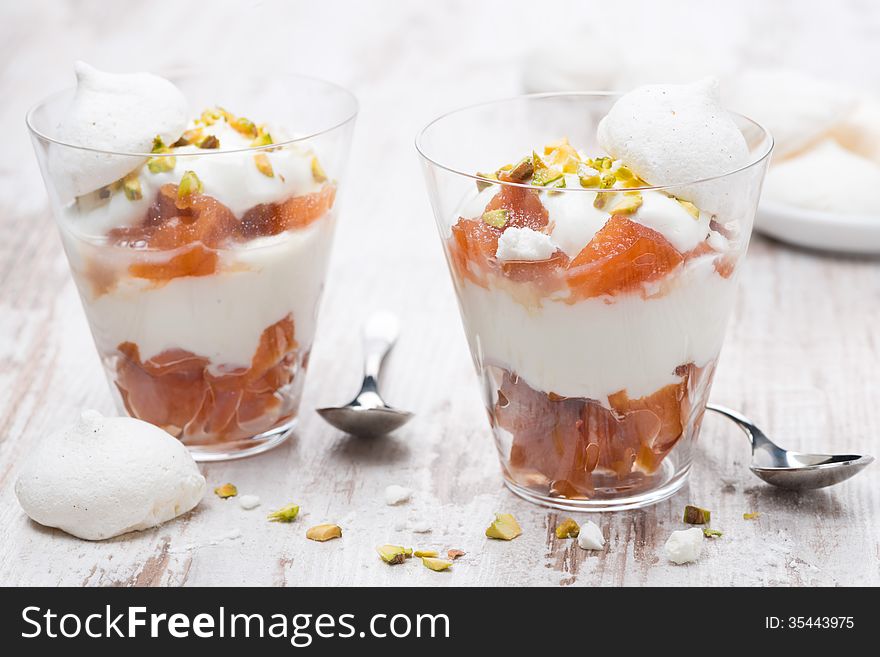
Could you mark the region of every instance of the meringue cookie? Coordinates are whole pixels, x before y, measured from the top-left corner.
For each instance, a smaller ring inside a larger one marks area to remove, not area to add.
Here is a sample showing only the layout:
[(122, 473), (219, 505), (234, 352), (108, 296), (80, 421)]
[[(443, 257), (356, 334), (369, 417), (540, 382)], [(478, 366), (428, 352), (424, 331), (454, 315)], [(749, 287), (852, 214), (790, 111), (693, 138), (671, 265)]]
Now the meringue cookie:
[(548, 259), (556, 250), (556, 246), (549, 235), (534, 230), (526, 227), (522, 228), (512, 227), (505, 229), (498, 241), (496, 256), (499, 260), (535, 261)]
[(701, 553), (704, 537), (702, 529), (698, 528), (691, 528), (686, 530), (674, 531), (664, 545), (664, 550), (666, 555), (669, 560), (676, 564), (682, 564), (696, 561), (699, 557)]
[(410, 500), (413, 492), (411, 489), (398, 485), (390, 485), (385, 488), (384, 497), (386, 505), (393, 506), (401, 504)]
[(761, 123), (775, 139), (774, 161), (778, 161), (807, 147), (822, 137), (840, 118), (855, 107), (856, 101), (854, 94), (840, 85), (813, 77), (800, 71), (784, 69), (764, 69), (746, 71), (733, 79), (731, 85), (725, 89), (726, 106)]
[[(76, 62), (77, 88), (71, 106), (61, 121), (54, 136), (63, 143), (117, 153), (150, 153), (154, 139), (158, 134), (166, 144), (174, 143), (186, 129), (188, 112), (187, 101), (181, 92), (169, 81), (149, 73), (113, 74), (100, 71), (82, 62)], [(52, 144), (49, 153), (48, 171), (64, 197), (82, 195), (114, 182), (145, 162), (146, 158), (111, 154)]]
[(166, 432), (144, 421), (126, 417), (104, 417), (96, 411), (86, 409), (78, 422), (57, 432), (44, 440), (32, 454), (16, 482), (15, 491), (20, 504), (29, 517), (40, 524), (61, 529), (77, 537), (89, 540), (99, 540), (158, 525), (194, 508), (204, 496), (206, 483), (185, 446)]
[[(695, 83), (683, 85), (650, 85), (638, 88), (622, 96), (598, 125), (597, 135), (600, 146), (613, 158), (622, 160), (636, 174), (651, 185), (672, 185), (695, 181), (735, 171), (749, 163), (749, 150), (744, 137), (731, 116), (720, 105), (718, 80), (710, 77)], [(698, 186), (682, 187), (674, 193), (708, 211), (717, 211), (724, 200), (716, 185), (704, 184)]]
[(833, 128), (832, 135), (839, 143), (847, 149), (874, 161), (880, 164), (880, 99), (874, 98), (865, 98)]
[[(880, 165), (845, 149), (830, 137), (798, 157), (774, 163), (766, 176), (762, 197), (768, 200), (808, 209), (846, 214), (877, 215), (876, 189), (880, 189)], [(836, 171), (846, 178), (843, 186), (835, 184)]]
[(602, 549), (605, 543), (605, 539), (600, 528), (593, 521), (587, 521), (581, 525), (577, 540), (579, 547), (586, 550), (598, 550)]

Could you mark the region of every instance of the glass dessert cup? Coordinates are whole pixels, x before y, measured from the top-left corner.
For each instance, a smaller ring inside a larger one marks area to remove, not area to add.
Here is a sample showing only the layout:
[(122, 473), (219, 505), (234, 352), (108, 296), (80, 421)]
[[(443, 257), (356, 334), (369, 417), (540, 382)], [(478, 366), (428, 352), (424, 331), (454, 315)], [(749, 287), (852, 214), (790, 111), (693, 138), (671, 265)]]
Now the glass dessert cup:
[[(261, 77), (228, 75), (171, 77), (197, 113), (187, 132), (172, 146), (157, 140), (151, 153), (106, 152), (61, 142), (55, 131), (75, 91), (58, 92), (30, 111), (27, 121), (71, 270), (119, 411), (162, 427), (187, 445), (197, 460), (211, 461), (249, 456), (277, 446), (291, 434), (298, 412), (337, 216), (337, 202), (358, 104), (348, 91), (326, 82), (299, 76)], [(87, 174), (91, 164), (124, 172), (120, 180), (86, 193), (75, 190), (71, 161)], [(225, 129), (218, 141), (205, 137)]]
[[(621, 510), (653, 504), (673, 494), (686, 481), (736, 289), (739, 267), (748, 244), (772, 140), (755, 122), (733, 115), (749, 149), (749, 164), (728, 174), (677, 186), (651, 187), (608, 158), (593, 159), (584, 175), (582, 153), (601, 154), (596, 138), (597, 124), (617, 99), (613, 94), (568, 93), (527, 96), (460, 109), (434, 120), (416, 137), (430, 196), (507, 487), (523, 498), (546, 506), (575, 511)], [(513, 228), (546, 233), (555, 243), (545, 253), (524, 259), (501, 257), (503, 238)], [(669, 205), (703, 231), (662, 234), (634, 217)], [(610, 190), (590, 182), (593, 173), (598, 181), (609, 175), (628, 178), (627, 187)], [(528, 160), (527, 180), (541, 179), (545, 187), (517, 181), (519, 166)]]

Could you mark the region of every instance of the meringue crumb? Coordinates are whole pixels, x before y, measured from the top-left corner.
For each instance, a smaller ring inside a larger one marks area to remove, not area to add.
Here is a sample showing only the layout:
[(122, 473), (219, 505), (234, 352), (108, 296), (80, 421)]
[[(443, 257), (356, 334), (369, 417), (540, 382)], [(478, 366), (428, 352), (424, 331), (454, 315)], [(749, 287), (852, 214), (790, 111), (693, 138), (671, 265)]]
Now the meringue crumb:
[(402, 504), (410, 500), (413, 492), (411, 489), (397, 485), (390, 485), (385, 488), (384, 494), (385, 504), (391, 506)]
[(687, 530), (675, 531), (671, 534), (664, 547), (665, 554), (670, 561), (677, 564), (682, 564), (696, 561), (699, 557), (701, 553), (704, 538), (702, 529), (695, 527)]
[(605, 540), (601, 530), (593, 521), (587, 521), (581, 525), (577, 539), (579, 547), (586, 550), (601, 550), (604, 546)]
[(251, 510), (261, 505), (261, 499), (256, 495), (249, 494), (240, 496), (239, 503), (241, 508), (247, 510)]

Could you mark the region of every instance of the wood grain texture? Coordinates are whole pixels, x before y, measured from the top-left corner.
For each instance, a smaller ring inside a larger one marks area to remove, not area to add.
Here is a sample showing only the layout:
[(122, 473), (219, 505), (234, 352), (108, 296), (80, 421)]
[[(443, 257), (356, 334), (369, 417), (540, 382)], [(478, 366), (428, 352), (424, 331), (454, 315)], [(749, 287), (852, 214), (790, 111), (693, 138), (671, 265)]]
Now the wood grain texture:
[[(545, 40), (598, 21), (623, 22), (605, 3), (564, 3), (550, 16), (535, 15), (529, 2), (358, 2), (212, 3), (193, 32), (176, 33), (182, 3), (5, 2), (0, 17), (0, 127), (5, 140), (0, 165), (0, 528), (0, 583), (50, 585), (660, 585), (847, 585), (880, 583), (880, 467), (837, 488), (798, 496), (766, 487), (747, 472), (748, 446), (734, 426), (707, 417), (690, 483), (673, 498), (647, 510), (594, 516), (608, 539), (605, 550), (590, 554), (553, 535), (557, 513), (525, 503), (504, 490), (412, 141), (418, 127), (451, 106), (519, 93), (519, 63), (537, 34)], [(110, 412), (110, 396), (51, 220), (22, 119), (26, 106), (68, 81), (73, 58), (116, 70), (166, 69), (191, 63), (221, 67), (231, 62), (309, 73), (343, 83), (359, 95), (361, 110), (328, 285), (297, 433), (285, 446), (254, 459), (202, 467), (211, 487), (227, 481), (263, 499), (263, 507), (249, 512), (209, 495), (193, 513), (158, 528), (100, 543), (87, 543), (29, 522), (14, 499), (13, 485), (20, 462), (36, 442), (87, 406)], [(880, 262), (801, 252), (756, 236), (748, 260), (712, 397), (754, 417), (785, 445), (806, 450), (880, 451)], [(880, 40), (880, 19), (871, 3), (854, 1), (804, 9), (804, 3), (694, 3), (685, 7), (698, 37), (744, 62), (789, 63), (865, 82)], [(321, 422), (312, 409), (350, 398), (359, 377), (359, 342), (353, 324), (379, 305), (399, 313), (406, 329), (388, 367), (384, 388), (391, 403), (416, 412), (416, 420), (392, 437), (369, 442), (346, 438)], [(709, 507), (724, 537), (708, 544), (701, 562), (680, 568), (665, 561), (661, 548), (688, 501)], [(414, 563), (392, 569), (379, 561), (372, 548), (385, 541), (468, 552), (446, 573), (433, 573)], [(495, 511), (514, 512), (525, 531), (511, 544), (487, 540), (482, 532)], [(305, 518), (292, 525), (269, 524), (264, 513), (291, 500), (301, 504)], [(343, 525), (343, 539), (321, 544), (305, 540), (305, 527), (327, 521)], [(658, 25), (675, 31), (675, 16), (652, 5), (640, 5), (645, 16), (635, 29), (648, 32)], [(385, 507), (382, 490), (393, 482), (417, 490), (409, 505)], [(215, 37), (235, 20), (259, 26), (218, 46)], [(394, 184), (368, 177), (378, 158), (396, 164)], [(833, 42), (840, 52), (830, 59), (814, 44)], [(420, 535), (411, 528), (425, 520), (433, 531)], [(761, 511), (758, 521), (742, 521), (743, 511)], [(769, 31), (775, 21), (795, 28)]]

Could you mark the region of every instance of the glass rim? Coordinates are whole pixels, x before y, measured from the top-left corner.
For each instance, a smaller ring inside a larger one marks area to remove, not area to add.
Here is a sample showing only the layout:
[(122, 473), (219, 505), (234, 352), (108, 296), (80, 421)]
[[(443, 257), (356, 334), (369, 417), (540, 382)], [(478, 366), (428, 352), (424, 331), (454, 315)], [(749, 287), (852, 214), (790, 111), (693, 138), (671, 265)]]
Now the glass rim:
[[(197, 157), (214, 156), (235, 153), (257, 152), (274, 149), (309, 140), (336, 130), (354, 121), (359, 111), (359, 103), (356, 96), (345, 87), (318, 77), (298, 74), (287, 74), (280, 77), (318, 82), (343, 94), (352, 104), (352, 108), (342, 119), (327, 127), (317, 130), (305, 135), (301, 135), (267, 145), (230, 149), (204, 149), (191, 153), (164, 153), (121, 151), (90, 147), (69, 142), (49, 135), (37, 128), (34, 123), (34, 114), (60, 96), (75, 90), (75, 86), (66, 87), (49, 94), (31, 106), (25, 115), (25, 123), (32, 136), (57, 145), (72, 149), (108, 155), (144, 158), (159, 157)], [(209, 72), (186, 69), (179, 69), (161, 74), (169, 78), (186, 76), (191, 77), (209, 74)]]
[[(415, 140), (415, 147), (420, 156), (426, 161), (443, 170), (469, 178), (479, 183), (528, 189), (549, 190), (560, 193), (573, 192), (598, 192), (609, 191), (600, 187), (551, 188), (523, 183), (504, 181), (484, 177), (475, 173), (460, 170), (454, 167), (443, 164), (427, 154), (423, 142), (425, 135), (432, 127), (451, 116), (484, 107), (523, 100), (535, 100), (549, 98), (576, 97), (593, 98), (613, 98), (622, 96), (622, 92), (606, 91), (573, 91), (569, 92), (547, 92), (515, 95), (503, 98), (479, 102), (449, 110), (438, 116), (425, 125), (417, 134)], [(768, 142), (765, 149), (750, 158), (749, 162), (730, 171), (695, 180), (663, 185), (647, 185), (636, 187), (627, 187), (625, 191), (662, 191), (700, 184), (728, 177), (759, 165), (770, 156), (775, 145), (774, 137), (762, 124), (742, 114), (726, 110), (730, 114), (744, 120), (758, 129), (763, 137)]]

